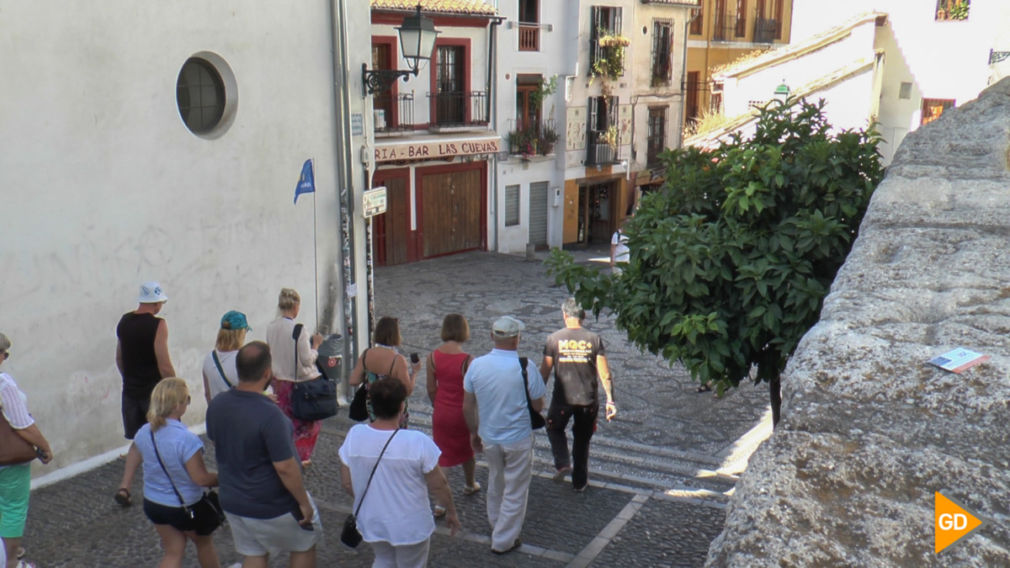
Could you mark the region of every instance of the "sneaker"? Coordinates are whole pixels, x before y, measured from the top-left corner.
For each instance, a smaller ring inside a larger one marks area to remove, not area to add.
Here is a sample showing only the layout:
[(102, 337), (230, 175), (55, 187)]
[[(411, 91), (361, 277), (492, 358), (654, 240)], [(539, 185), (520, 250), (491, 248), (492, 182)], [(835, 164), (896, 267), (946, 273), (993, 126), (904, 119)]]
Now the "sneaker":
[(577, 493), (584, 493), (587, 487), (588, 487), (588, 483), (580, 487), (574, 487), (574, 491)]
[(553, 481), (560, 482), (564, 481), (565, 476), (569, 474), (572, 470), (571, 466), (563, 466), (565, 467), (558, 468), (553, 476)]
[(17, 564), (13, 567), (16, 568), (37, 568), (35, 563), (29, 562), (23, 560), (19, 560)]

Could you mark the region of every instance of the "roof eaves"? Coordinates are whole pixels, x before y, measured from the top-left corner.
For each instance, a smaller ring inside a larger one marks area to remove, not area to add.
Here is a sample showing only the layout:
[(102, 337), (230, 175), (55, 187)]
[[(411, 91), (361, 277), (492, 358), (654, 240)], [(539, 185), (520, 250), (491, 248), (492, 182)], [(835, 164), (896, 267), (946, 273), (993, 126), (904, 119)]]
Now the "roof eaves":
[(810, 37), (805, 41), (781, 47), (770, 51), (737, 67), (731, 67), (713, 74), (712, 79), (717, 81), (733, 77), (743, 77), (779, 63), (783, 61), (813, 52), (848, 37), (855, 28), (871, 21), (876, 23), (882, 18), (887, 18), (887, 13), (874, 11), (864, 13), (854, 17), (840, 25)]

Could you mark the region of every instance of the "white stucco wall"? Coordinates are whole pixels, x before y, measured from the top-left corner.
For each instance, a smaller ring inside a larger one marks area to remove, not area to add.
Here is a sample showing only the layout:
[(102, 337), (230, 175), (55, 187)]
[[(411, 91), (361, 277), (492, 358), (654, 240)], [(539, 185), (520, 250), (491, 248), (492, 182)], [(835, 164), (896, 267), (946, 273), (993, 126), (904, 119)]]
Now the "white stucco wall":
[[(887, 163), (906, 133), (920, 126), (922, 98), (954, 99), (958, 105), (973, 99), (995, 78), (1005, 76), (1006, 72), (1000, 65), (988, 66), (988, 49), (1010, 50), (1010, 42), (999, 43), (1008, 35), (1005, 30), (1010, 22), (1010, 4), (1001, 0), (976, 0), (972, 2), (968, 19), (961, 21), (935, 21), (934, 2), (882, 2), (871, 0), (850, 0), (846, 2), (823, 2), (819, 0), (795, 0), (792, 41), (799, 41), (849, 17), (875, 9), (887, 13), (887, 26), (877, 29), (877, 48), (886, 50), (883, 87), (880, 99), (879, 129), (884, 139), (881, 150)], [(899, 99), (900, 82), (912, 82), (912, 93), (909, 99)]]
[[(6, 269), (0, 297), (3, 313), (0, 329), (13, 340), (15, 356), (5, 365), (28, 395), (31, 411), (54, 447), (59, 468), (124, 444), (120, 413), (121, 378), (115, 367), (115, 326), (121, 314), (135, 308), (139, 282), (159, 279), (170, 299), (161, 313), (168, 321), (170, 352), (177, 374), (187, 379), (194, 397), (186, 422), (203, 422), (204, 409), (199, 366), (214, 342), (221, 314), (230, 308), (245, 311), (253, 328), (248, 339), (262, 339), (282, 286), (295, 287), (303, 295), (301, 321), (314, 328), (320, 308), (315, 300), (312, 194), (291, 203), (303, 160), (314, 157), (320, 297), (331, 284), (340, 292), (344, 283), (331, 274), (340, 263), (338, 182), (329, 1), (248, 5), (231, 0), (209, 3), (186, 0), (169, 5), (109, 0), (78, 5), (0, 1), (0, 65), (6, 85), (0, 95), (0, 183), (5, 210), (0, 261)], [(206, 51), (222, 57), (236, 74), (238, 109), (229, 129), (212, 141), (192, 134), (181, 121), (174, 89), (180, 68), (189, 56)], [(368, 11), (348, 10), (352, 25), (367, 30)], [(370, 57), (366, 48), (349, 59), (352, 70)], [(362, 113), (360, 95), (351, 98), (354, 112)], [(346, 336), (340, 312), (335, 327)]]
[[(519, 51), (518, 46), (519, 4), (517, 0), (503, 0), (496, 3), (499, 15), (506, 18), (497, 31), (497, 58), (495, 101), (496, 117), (496, 131), (502, 136), (502, 148), (507, 152), (509, 128), (514, 128), (516, 113), (516, 78), (518, 74), (542, 75), (546, 80), (556, 76), (556, 92), (544, 99), (542, 117), (544, 121), (553, 120), (559, 136), (553, 157), (547, 157), (525, 162), (518, 157), (509, 157), (502, 153), (496, 163), (489, 195), (491, 202), (490, 212), (497, 213), (489, 219), (489, 248), (505, 253), (519, 253), (525, 251), (529, 238), (529, 184), (546, 180), (550, 188), (563, 186), (563, 174), (557, 163), (563, 158), (565, 145), (565, 76), (574, 73), (575, 61), (566, 57), (569, 24), (566, 19), (569, 9), (563, 2), (540, 2), (540, 51)], [(520, 225), (505, 227), (505, 186), (520, 184)], [(562, 208), (548, 205), (548, 245), (553, 247), (562, 245)], [(554, 203), (550, 194), (547, 202)]]
[[(872, 20), (856, 27), (844, 38), (806, 54), (751, 73), (726, 76), (724, 84), (723, 106), (726, 116), (733, 117), (748, 112), (750, 101), (766, 101), (771, 99), (778, 85), (784, 82), (791, 87), (794, 93), (800, 88), (819, 79), (833, 71), (841, 69), (858, 60), (872, 61), (874, 56), (874, 24)], [(721, 75), (716, 74), (717, 81)]]

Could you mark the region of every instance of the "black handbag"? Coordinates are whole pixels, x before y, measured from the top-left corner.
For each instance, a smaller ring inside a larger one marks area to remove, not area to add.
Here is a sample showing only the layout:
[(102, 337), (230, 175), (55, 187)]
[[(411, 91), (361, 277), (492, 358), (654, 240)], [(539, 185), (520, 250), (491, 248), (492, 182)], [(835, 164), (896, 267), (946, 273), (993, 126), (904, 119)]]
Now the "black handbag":
[(169, 481), (180, 503), (181, 508), (185, 511), (193, 522), (193, 529), (197, 535), (205, 536), (211, 534), (222, 524), (227, 520), (219, 501), (218, 494), (212, 490), (207, 490), (199, 501), (190, 506), (185, 505), (183, 498), (174, 483), (161, 457), (155, 440), (153, 431), (149, 431), (153, 447), (160, 465)]
[(367, 404), (367, 385), (364, 381), (356, 390), (349, 408), (349, 418), (356, 421), (360, 422), (368, 419)]
[[(291, 413), (294, 418), (304, 421), (316, 421), (337, 415), (337, 388), (335, 382), (329, 380), (325, 374), (321, 374), (318, 378), (312, 380), (294, 383), (291, 394)], [(298, 348), (297, 344), (302, 328), (302, 324), (296, 324), (292, 336), (295, 342), (295, 373), (292, 378), (297, 378), (298, 358)]]
[(379, 455), (370, 475), (354, 513), (347, 516), (344, 523), (340, 539), (342, 543), (351, 548), (355, 548), (359, 545), (363, 538), (357, 528), (356, 521), (357, 516), (360, 510), (374, 474), (381, 459), (393, 438), (399, 430), (398, 427), (390, 436)]
[(542, 428), (546, 425), (546, 421), (544, 417), (532, 407), (531, 399), (529, 395), (528, 388), (529, 388), (527, 367), (528, 358), (524, 357), (520, 357), (521, 370), (524, 382), (524, 393), (526, 397), (528, 411), (530, 416), (531, 426), (534, 430)]

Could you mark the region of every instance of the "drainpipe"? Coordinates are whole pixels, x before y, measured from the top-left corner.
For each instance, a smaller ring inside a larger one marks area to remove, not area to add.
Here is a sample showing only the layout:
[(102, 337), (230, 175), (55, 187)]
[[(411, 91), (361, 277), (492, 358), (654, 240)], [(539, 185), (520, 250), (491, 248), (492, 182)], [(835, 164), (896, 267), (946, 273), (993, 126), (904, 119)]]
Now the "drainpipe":
[[(683, 144), (683, 137), (685, 100), (684, 91), (686, 87), (686, 61), (687, 57), (689, 27), (693, 20), (700, 16), (700, 12), (696, 12), (693, 17), (686, 20), (684, 27), (682, 56), (681, 79), (680, 83), (681, 87), (680, 92), (680, 103), (679, 107), (681, 111), (681, 127), (677, 132), (677, 148), (681, 148)], [(706, 49), (706, 66), (707, 64), (707, 47)]]
[[(492, 109), (496, 109), (496, 104), (492, 105), (492, 99), (497, 99), (495, 86), (497, 82), (496, 63), (497, 53), (496, 46), (498, 34), (496, 28), (506, 19), (503, 17), (492, 17), (488, 33), (487, 95), (487, 115), (492, 132), (497, 133), (497, 113), (492, 113)], [(492, 177), (489, 213), (490, 220), (493, 225), (493, 250), (497, 251), (499, 244), (499, 233), (497, 212), (498, 196), (498, 157), (496, 153), (490, 160)]]
[[(330, 0), (330, 31), (333, 75), (334, 125), (335, 136), (334, 159), (337, 171), (335, 177), (340, 193), (340, 232), (343, 262), (342, 295), (345, 325), (345, 338), (342, 365), (342, 375), (345, 384), (350, 374), (352, 362), (359, 350), (358, 317), (355, 299), (348, 295), (347, 290), (354, 280), (355, 254), (355, 238), (353, 226), (354, 199), (351, 148), (351, 139), (348, 120), (350, 109), (348, 90), (341, 87), (348, 83), (346, 56), (347, 39), (345, 32), (346, 18), (343, 0)], [(327, 309), (335, 313), (335, 306), (327, 305)], [(335, 294), (331, 293), (327, 298), (334, 298)]]

